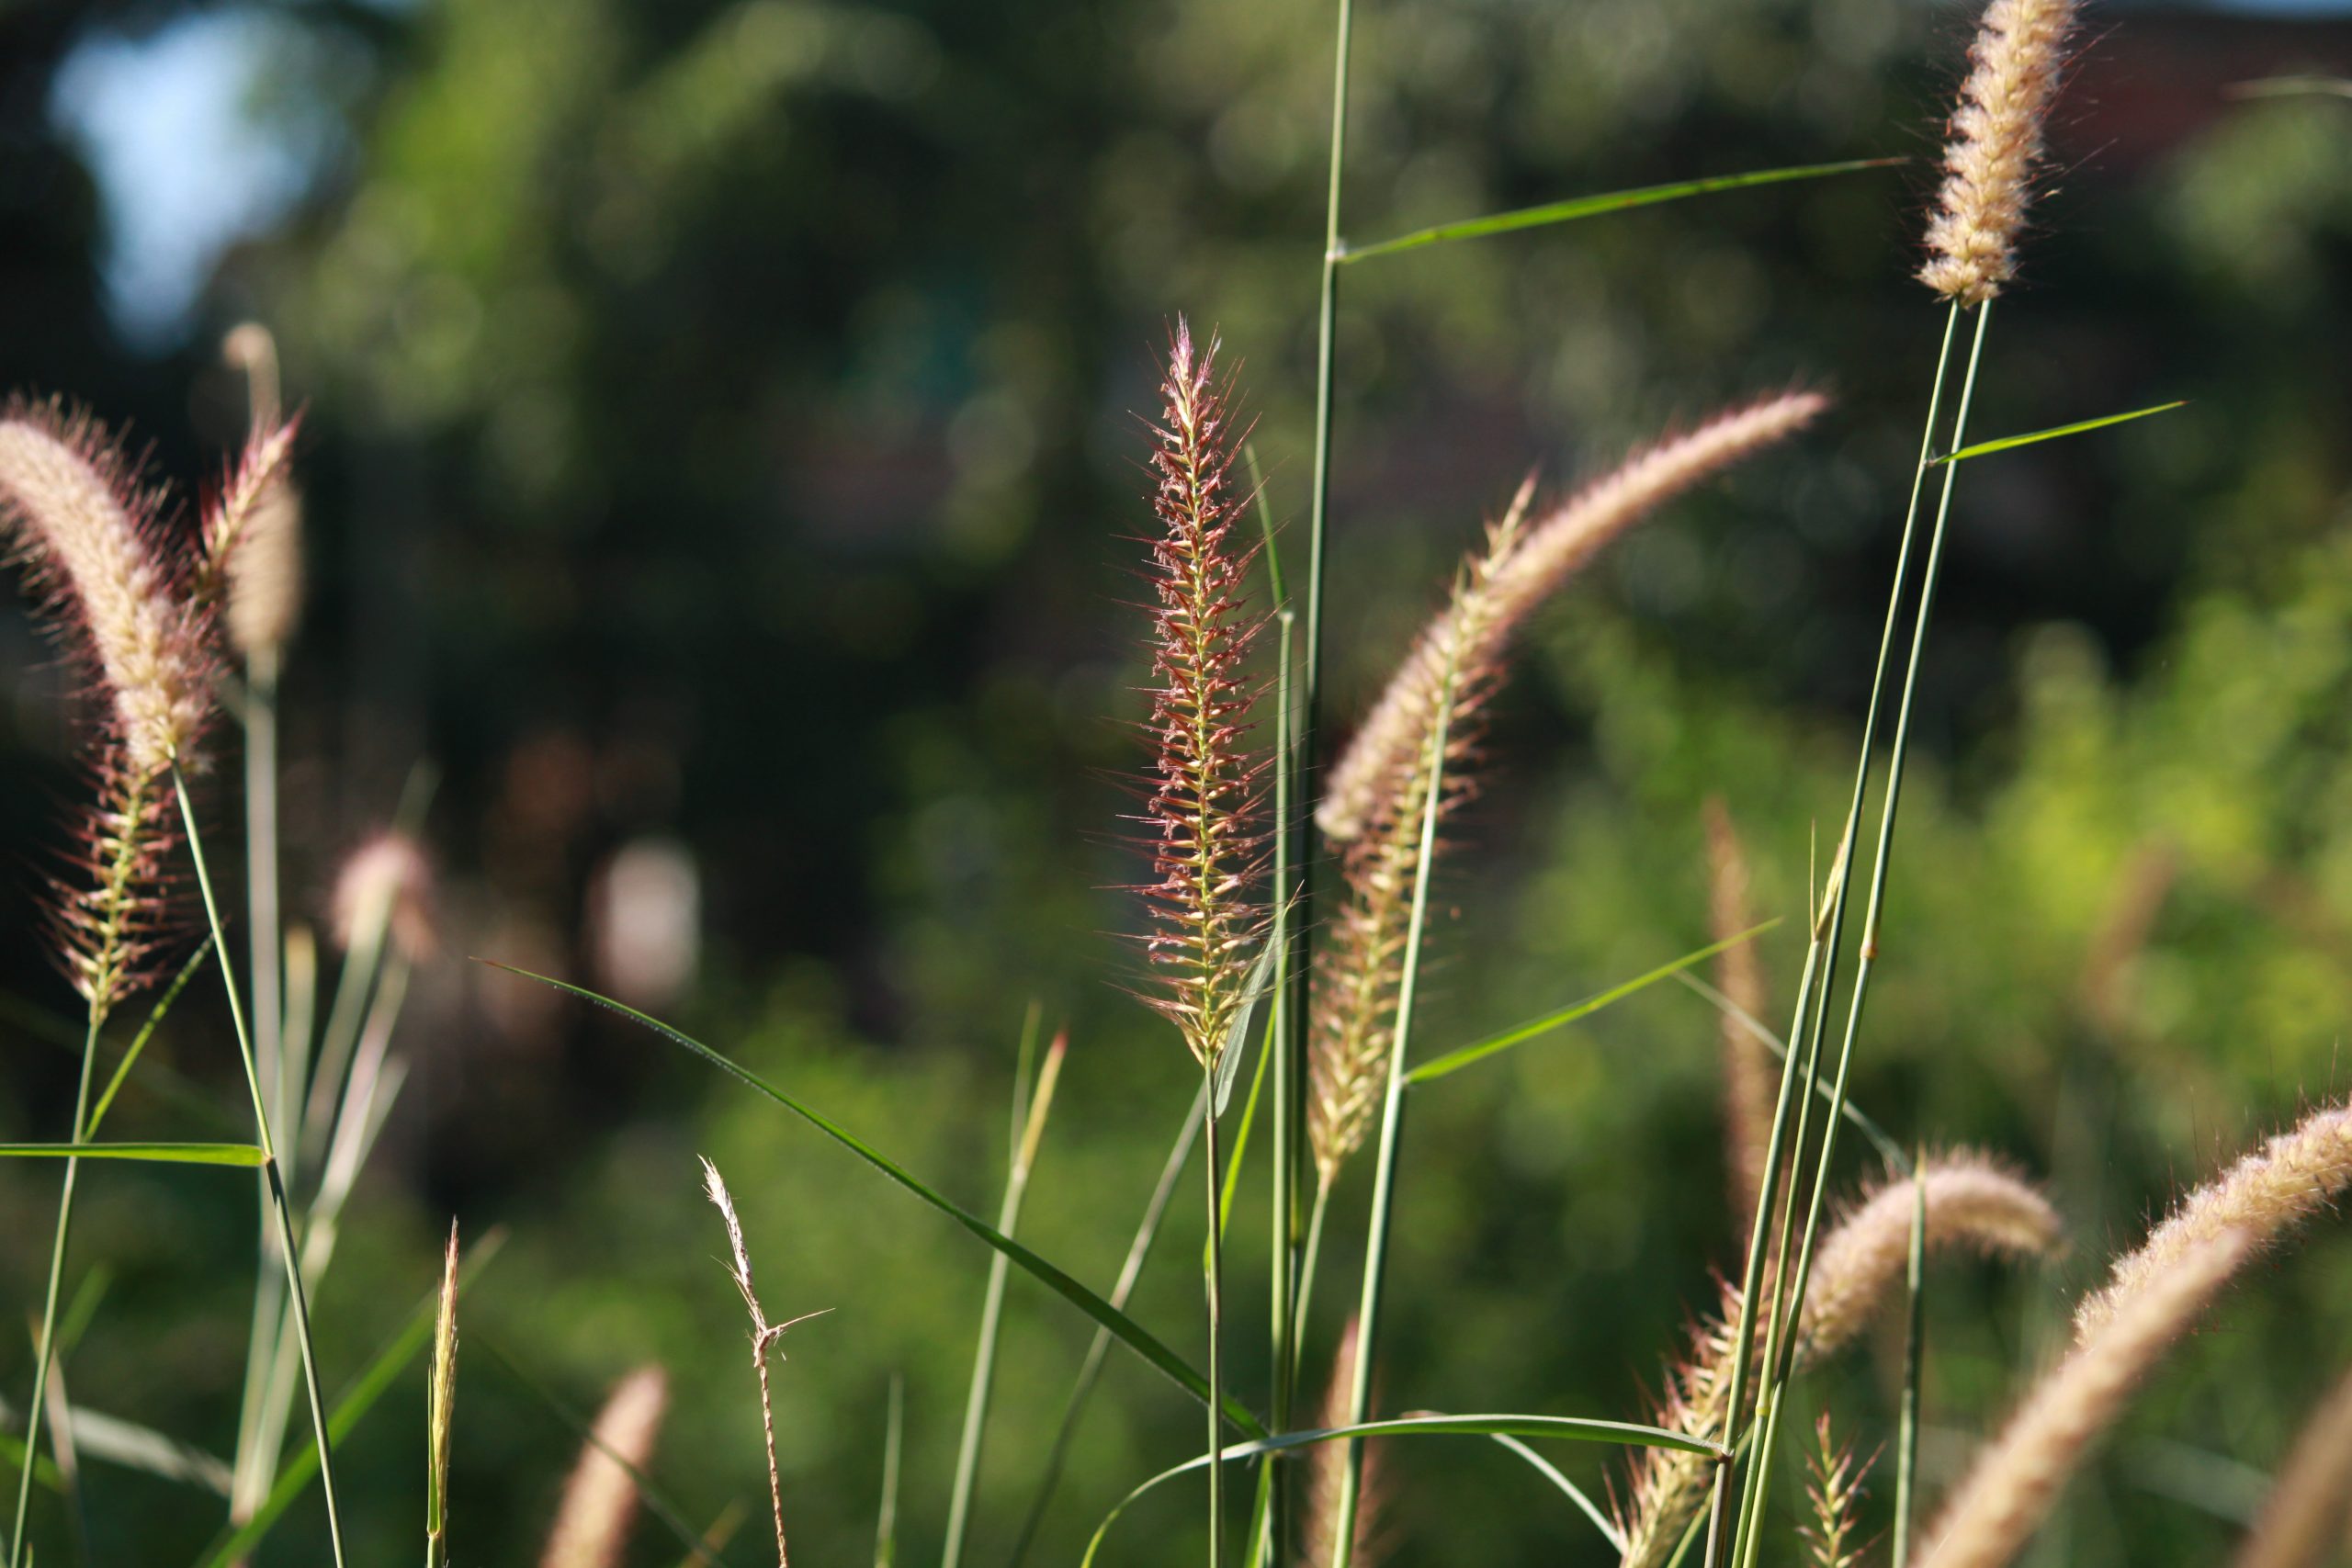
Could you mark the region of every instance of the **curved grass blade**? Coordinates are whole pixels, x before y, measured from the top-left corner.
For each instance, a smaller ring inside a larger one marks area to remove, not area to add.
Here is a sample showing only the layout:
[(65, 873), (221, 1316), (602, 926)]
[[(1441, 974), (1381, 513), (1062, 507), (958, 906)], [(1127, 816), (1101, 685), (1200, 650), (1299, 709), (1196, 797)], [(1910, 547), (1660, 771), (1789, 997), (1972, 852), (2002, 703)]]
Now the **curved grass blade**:
[(890, 1380), (882, 1472), (881, 1495), (877, 1513), (874, 1568), (894, 1568), (897, 1541), (897, 1522), (903, 1431), (903, 1377), (894, 1374)]
[(674, 1504), (642, 1468), (616, 1450), (596, 1432), (593, 1424), (521, 1367), (509, 1354), (474, 1330), (468, 1330), (467, 1347), (485, 1352), (508, 1376), (532, 1394), (579, 1439), (594, 1448), (628, 1473), (646, 1507), (685, 1549), (688, 1562), (704, 1564), (707, 1568), (728, 1568), (708, 1541), (707, 1533), (696, 1533)]
[(257, 1168), (265, 1163), (264, 1151), (251, 1144), (211, 1143), (102, 1142), (98, 1143), (0, 1143), (0, 1157), (67, 1157), (119, 1159), (158, 1163), (187, 1164)]
[[(1657, 1447), (1724, 1457), (1726, 1451), (1714, 1443), (1655, 1427), (1598, 1419), (1523, 1415), (1452, 1415), (1427, 1414), (1334, 1427), (1285, 1433), (1225, 1447), (1214, 1459), (1226, 1463), (1334, 1440), (1400, 1436), (1506, 1436), (1606, 1443), (1630, 1447)], [(1213, 1457), (1202, 1454), (1160, 1472), (1129, 1492), (1098, 1528), (1081, 1561), (1080, 1568), (1090, 1568), (1108, 1531), (1128, 1506), (1166, 1482), (1209, 1466)]]
[[(650, 1016), (583, 987), (484, 959), (485, 964), (571, 994), (631, 1020), (712, 1064), (807, 1122), (896, 1183), (1003, 1255), (1121, 1340), (1160, 1372), (1204, 1404), (1209, 1401), (1206, 1381), (1156, 1337), (1050, 1262), (949, 1200), (832, 1121), (706, 1044)], [(1266, 1429), (1239, 1401), (1228, 1396), (1223, 1411), (1227, 1422), (1251, 1438), (1264, 1438)]]
[(1788, 167), (1659, 185), (1579, 197), (1434, 226), (1369, 245), (1341, 249), (1337, 260), (1347, 264), (1434, 244), (1474, 239), (1659, 204), (1715, 192), (1826, 176), (1899, 164), (1906, 161), (1897, 156)]
[(1931, 460), (1931, 466), (1948, 466), (1961, 461), (2085, 433), (2136, 420), (2185, 406), (2187, 400), (2177, 400), (2165, 403), (2025, 434), (1975, 443)]
[[(1789, 1048), (1777, 1033), (1712, 985), (1691, 975), (1677, 975), (1678, 981), (1713, 1005), (1781, 1059), (1785, 1060)], [(1898, 1176), (1909, 1178), (1915, 1164), (1881, 1124), (1860, 1109), (1849, 1096), (1839, 1108), (1843, 1118), (1871, 1141), (1876, 1152)], [(1832, 1086), (1816, 1077), (1814, 1084), (1815, 1094), (1826, 1101), (1837, 1103)]]
[(1623, 1533), (1589, 1496), (1539, 1452), (1517, 1438), (1505, 1434), (1495, 1434), (1492, 1440), (1519, 1456), (1568, 1496), (1591, 1521), (1614, 1551), (1622, 1555), (1627, 1547)]
[(190, 981), (209, 955), (213, 941), (208, 933), (169, 983), (121, 1057), (91, 1113), (85, 1130), (94, 1137), (113, 1100), (151, 1039)]
[(1429, 1061), (1405, 1074), (1403, 1081), (1409, 1086), (1440, 1078), (1485, 1058), (1587, 1017), (1611, 1004), (1768, 931), (1780, 923), (1776, 919), (1698, 950), (1583, 1000)]
[[(353, 1430), (429, 1341), (438, 1310), (440, 1293), (437, 1286), (419, 1302), (406, 1323), (382, 1348), (336, 1400), (328, 1416), (330, 1439), (339, 1444)], [(199, 1568), (224, 1568), (243, 1562), (317, 1476), (319, 1461), (316, 1446), (304, 1446), (286, 1461), (268, 1495), (249, 1521), (218, 1540), (199, 1560)], [(505, 1239), (503, 1230), (492, 1230), (472, 1247), (460, 1269), (459, 1284), (464, 1289), (494, 1257)]]

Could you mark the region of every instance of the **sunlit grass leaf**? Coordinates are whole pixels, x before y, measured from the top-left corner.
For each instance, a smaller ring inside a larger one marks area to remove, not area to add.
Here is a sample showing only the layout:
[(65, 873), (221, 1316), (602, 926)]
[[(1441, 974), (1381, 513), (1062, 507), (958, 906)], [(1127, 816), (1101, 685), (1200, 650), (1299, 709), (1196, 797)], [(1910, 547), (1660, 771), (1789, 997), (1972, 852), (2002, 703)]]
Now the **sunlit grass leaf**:
[[(1125, 1343), (1156, 1369), (1204, 1404), (1208, 1402), (1207, 1381), (1153, 1335), (1053, 1264), (942, 1195), (839, 1124), (712, 1048), (656, 1019), (579, 986), (487, 960), (489, 966), (562, 990), (629, 1019), (715, 1066), (809, 1123), (928, 1205), (950, 1218), (984, 1243), (1002, 1254)], [(1228, 1395), (1223, 1408), (1227, 1421), (1253, 1438), (1265, 1437), (1265, 1427), (1244, 1405)]]
[(1439, 225), (1368, 245), (1343, 249), (1338, 259), (1347, 264), (1434, 244), (1467, 240), (1573, 220), (1722, 191), (1815, 178), (1898, 164), (1906, 160), (1892, 157), (1788, 167), (1685, 181), (1590, 196)]
[(2030, 433), (1976, 443), (1932, 460), (1934, 465), (1941, 466), (2119, 424), (2185, 406), (2186, 399)]
[(74, 1144), (0, 1143), (0, 1157), (72, 1157), (114, 1159), (162, 1163), (258, 1168), (266, 1162), (262, 1150), (255, 1145), (226, 1143), (168, 1143), (104, 1142)]
[[(327, 1426), (332, 1442), (340, 1445), (424, 1347), (431, 1337), (441, 1295), (437, 1287), (422, 1297), (403, 1326), (383, 1346), (330, 1407)], [(198, 1568), (224, 1568), (247, 1560), (294, 1502), (316, 1481), (320, 1459), (315, 1446), (304, 1446), (285, 1462), (267, 1495), (248, 1522), (219, 1538), (198, 1561)], [(503, 1244), (505, 1232), (492, 1229), (469, 1251), (458, 1275), (461, 1290), (470, 1283)]]
[(1404, 1082), (1409, 1086), (1440, 1078), (1499, 1052), (1525, 1043), (1599, 1011), (1609, 1005), (1773, 929), (1780, 921), (1768, 921), (1723, 941), (1700, 949), (1604, 991), (1509, 1030), (1443, 1055), (1406, 1073)]
[[(1290, 1432), (1225, 1447), (1215, 1458), (1226, 1463), (1334, 1440), (1364, 1437), (1445, 1436), (1503, 1436), (1605, 1443), (1621, 1446), (1665, 1448), (1721, 1457), (1724, 1450), (1711, 1442), (1658, 1427), (1598, 1419), (1514, 1414), (1465, 1416), (1426, 1414), (1336, 1427)], [(1129, 1506), (1164, 1483), (1208, 1466), (1213, 1457), (1202, 1454), (1160, 1472), (1129, 1492), (1098, 1528), (1082, 1559), (1080, 1568), (1090, 1568), (1110, 1529)]]

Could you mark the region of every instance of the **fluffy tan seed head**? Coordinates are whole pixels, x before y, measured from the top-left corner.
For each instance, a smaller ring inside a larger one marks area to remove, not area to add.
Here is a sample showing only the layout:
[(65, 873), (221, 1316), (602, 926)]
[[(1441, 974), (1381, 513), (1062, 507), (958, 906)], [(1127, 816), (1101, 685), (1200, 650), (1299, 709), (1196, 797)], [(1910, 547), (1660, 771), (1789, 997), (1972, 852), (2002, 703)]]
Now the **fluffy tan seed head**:
[(53, 587), (57, 604), (70, 615), (111, 701), (112, 723), (131, 769), (152, 773), (187, 761), (210, 713), (210, 671), (202, 610), (181, 591), (181, 573), (153, 536), (153, 499), (139, 492), (102, 430), (86, 421), (60, 419), (51, 411), (19, 408), (0, 418), (0, 508), (22, 551)]
[(639, 1491), (631, 1470), (641, 1471), (650, 1462), (666, 1410), (668, 1393), (667, 1375), (659, 1365), (650, 1364), (634, 1371), (616, 1387), (595, 1421), (591, 1440), (583, 1445), (564, 1492), (542, 1561), (542, 1568), (615, 1568), (622, 1561)]
[(1332, 769), (1316, 819), (1328, 837), (1341, 842), (1362, 836), (1395, 805), (1401, 779), (1408, 779), (1427, 748), (1442, 688), (1448, 651), (1459, 644), (1457, 687), (1475, 691), (1481, 676), (1497, 672), (1510, 637), (1526, 617), (1611, 543), (1665, 502), (1744, 458), (1804, 429), (1827, 407), (1825, 397), (1795, 390), (1727, 411), (1684, 434), (1669, 437), (1631, 457), (1621, 467), (1525, 525), (1512, 549), (1478, 582), (1476, 605), (1450, 604), (1422, 634)]
[[(1757, 1210), (1777, 1097), (1777, 1077), (1764, 1046), (1751, 1034), (1742, 1020), (1726, 1011), (1720, 1021), (1729, 1199), (1736, 1234), (1743, 1244)], [(1714, 942), (1729, 942), (1752, 926), (1747, 862), (1742, 843), (1721, 796), (1711, 796), (1704, 807), (1710, 874), (1710, 935)], [(1735, 1007), (1753, 1017), (1761, 1015), (1765, 1006), (1761, 964), (1753, 943), (1743, 942), (1725, 949), (1715, 960), (1717, 986)]]
[[(1916, 1200), (1911, 1182), (1906, 1179), (1884, 1181), (1846, 1210), (1822, 1235), (1793, 1350), (1794, 1369), (1815, 1365), (1851, 1343), (1904, 1278)], [(1928, 1207), (1927, 1245), (1931, 1252), (1959, 1251), (2009, 1258), (2049, 1256), (2058, 1246), (2059, 1218), (2038, 1190), (1979, 1152), (1962, 1150), (1932, 1155), (1921, 1164)], [(1714, 1473), (1706, 1456), (1648, 1449), (1635, 1457), (1622, 1524), (1627, 1542), (1624, 1568), (1659, 1568), (1671, 1559), (1688, 1525), (1705, 1500)], [(1697, 1327), (1689, 1358), (1671, 1371), (1655, 1424), (1695, 1436), (1719, 1439), (1727, 1415), (1739, 1303), (1736, 1288), (1726, 1287), (1722, 1309)]]
[(302, 582), (301, 505), (289, 469), (295, 423), (281, 418), (278, 359), (274, 338), (259, 322), (246, 322), (232, 330), (222, 343), (223, 360), (247, 376), (253, 433), (243, 458), (208, 514), (205, 530), (209, 570), (226, 580), (226, 626), (232, 644), (254, 665), (275, 665), (299, 621)]
[(2257, 1249), (2272, 1243), (2279, 1234), (2332, 1203), (2352, 1182), (2352, 1104), (2341, 1104), (2313, 1112), (2294, 1128), (2276, 1135), (2216, 1179), (2188, 1194), (2136, 1251), (2117, 1261), (2106, 1286), (2082, 1302), (2075, 1314), (2075, 1343), (2086, 1345), (2127, 1308), (2134, 1296), (2156, 1285), (2210, 1237), (2227, 1232), (2245, 1232)]
[(2060, 85), (2064, 49), (2075, 22), (2075, 0), (1991, 0), (1971, 50), (1972, 68), (1950, 126), (1939, 205), (1925, 236), (1931, 254), (1918, 276), (1945, 298), (1971, 307), (1991, 299), (2014, 276), (2016, 243), (2031, 197), (2031, 182), (2044, 149), (2044, 122)]
[(388, 930), (395, 950), (413, 962), (421, 962), (436, 951), (435, 875), (431, 857), (413, 838), (390, 829), (366, 841), (347, 858), (338, 874), (332, 902), (333, 927), (337, 943), (347, 951), (377, 931)]
[(2156, 1363), (2187, 1333), (2253, 1249), (2255, 1237), (2244, 1230), (2223, 1229), (2203, 1236), (2176, 1256), (2169, 1270), (2136, 1292), (2038, 1382), (1998, 1437), (1985, 1449), (1925, 1538), (1932, 1542), (1922, 1568), (2001, 1568), (2015, 1558), (2047, 1515), (2063, 1486)]
[(2336, 1384), (2308, 1420), (2271, 1488), (2235, 1562), (2235, 1568), (2317, 1568), (2351, 1545), (2345, 1534), (2352, 1525), (2352, 1373)]
[[(1309, 1450), (1299, 1568), (1326, 1568), (1334, 1559), (1349, 1444), (1343, 1440), (1319, 1443)], [(1368, 1438), (1364, 1444), (1350, 1561), (1361, 1568), (1377, 1568), (1386, 1533), (1383, 1516), (1389, 1499), (1383, 1443)], [(1343, 1329), (1316, 1425), (1327, 1431), (1348, 1425), (1351, 1415), (1351, 1392), (1359, 1338), (1359, 1320), (1351, 1315)]]

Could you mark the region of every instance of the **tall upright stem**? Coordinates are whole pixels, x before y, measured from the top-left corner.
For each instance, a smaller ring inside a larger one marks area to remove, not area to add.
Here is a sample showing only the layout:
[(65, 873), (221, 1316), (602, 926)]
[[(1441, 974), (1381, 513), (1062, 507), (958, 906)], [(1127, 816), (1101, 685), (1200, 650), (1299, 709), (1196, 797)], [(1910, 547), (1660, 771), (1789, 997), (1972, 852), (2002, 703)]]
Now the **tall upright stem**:
[[(1372, 1381), (1385, 1289), (1385, 1257), (1394, 1217), (1395, 1192), (1404, 1107), (1405, 1068), (1416, 1007), (1418, 981), (1439, 820), (1446, 782), (1444, 767), (1459, 666), (1449, 660), (1425, 768), (1425, 797), (1422, 803), (1413, 897), (1406, 938), (1386, 1077), (1351, 1385), (1350, 1425), (1362, 1425), (1368, 1419)], [(1361, 1498), (1363, 1438), (1350, 1438), (1333, 1525), (1331, 1568), (1350, 1568)]]
[(280, 1250), (302, 1353), (302, 1362), (320, 1462), (320, 1481), (327, 1509), (334, 1568), (344, 1568), (345, 1555), (334, 1476), (332, 1439), (317, 1372), (313, 1337), (290, 1217), (290, 1205), (276, 1155), (266, 1107), (232, 956), (227, 948), (219, 907), (203, 847), (198, 818), (181, 769), (172, 766), (172, 780), (213, 941), (214, 954), (221, 974), (255, 1121), (256, 1139), (277, 1220)]
[(1216, 1084), (1217, 1057), (1214, 1053), (1204, 1059), (1204, 1157), (1207, 1234), (1205, 1280), (1207, 1320), (1208, 1443), (1208, 1568), (1220, 1568), (1223, 1552), (1224, 1498), (1221, 1451), (1223, 1445), (1224, 1395), (1222, 1356), (1222, 1269), (1221, 1179)]
[[(28, 1410), (24, 1463), (21, 1467), (15, 1520), (11, 1535), (8, 1562), (14, 1568), (22, 1562), (32, 1479), (37, 1463), (41, 1423), (47, 1401), (47, 1387), (54, 1347), (54, 1337), (78, 1179), (79, 1157), (67, 1156), (62, 1180), (42, 1314), (38, 1334), (34, 1383)], [(93, 1081), (96, 1045), (105, 1013), (95, 1002), (89, 1009), (73, 1122), (73, 1143), (84, 1143)]]
[[(1934, 439), (1961, 312), (1957, 305), (1948, 312), (1933, 378), (1870, 692), (1849, 810), (1835, 855), (1826, 917), (1816, 931), (1816, 953), (1808, 956), (1807, 976), (1813, 976), (1817, 955), (1819, 1006), (1809, 1010), (1810, 989), (1800, 993), (1785, 1062), (1781, 1114), (1787, 1111), (1787, 1089), (1804, 1057), (1804, 1081), (1810, 1093), (1829, 998), (1833, 993), (1853, 852), (1862, 819), (1877, 727), (1915, 551), (1919, 507), (1934, 454)], [(1769, 1164), (1753, 1224), (1734, 1346), (1734, 1370), (1724, 1440), (1731, 1443), (1746, 1426), (1747, 1373), (1751, 1363), (1767, 1225), (1777, 1197), (1778, 1166)], [(1742, 1476), (1736, 1459), (1719, 1467), (1715, 1483), (1719, 1500)], [(1706, 1565), (1716, 1568), (1713, 1549), (1735, 1544), (1713, 1536)]]
[[(1792, 1322), (1806, 1292), (1849, 1084), (1849, 1077), (1871, 979), (1878, 959), (1885, 886), (1914, 716), (1917, 683), (1939, 583), (1958, 465), (1944, 465), (1937, 513), (1929, 540), (1888, 765), (1859, 960), (1802, 1241), (1786, 1311)], [(1991, 312), (1990, 301), (1980, 306), (1952, 426), (1951, 448), (1956, 451), (1963, 442)], [(1765, 1427), (1751, 1461), (1760, 1473), (1754, 1491), (1760, 1505), (1771, 1464), (1779, 1416), (1778, 1401), (1764, 1416)], [(1794, 1335), (1783, 1334), (1772, 1376), (1776, 1382), (1785, 1379)], [(1760, 1529), (1748, 1529), (1741, 1568), (1752, 1568), (1760, 1546)]]

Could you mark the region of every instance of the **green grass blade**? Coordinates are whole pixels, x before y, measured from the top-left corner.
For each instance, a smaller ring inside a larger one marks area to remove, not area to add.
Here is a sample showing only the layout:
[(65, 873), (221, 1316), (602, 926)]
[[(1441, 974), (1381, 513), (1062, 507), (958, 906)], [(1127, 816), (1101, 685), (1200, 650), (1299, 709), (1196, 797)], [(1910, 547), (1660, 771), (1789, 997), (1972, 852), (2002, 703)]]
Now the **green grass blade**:
[(1519, 1456), (1571, 1499), (1600, 1532), (1612, 1549), (1622, 1555), (1627, 1547), (1622, 1532), (1584, 1490), (1580, 1488), (1541, 1454), (1518, 1438), (1506, 1434), (1494, 1434), (1492, 1440)]
[(1975, 443), (1933, 460), (1933, 466), (1941, 466), (2097, 430), (2184, 407), (2188, 400), (2177, 400), (2165, 403), (2025, 434)]
[(1403, 1082), (1409, 1086), (1437, 1079), (1502, 1051), (1522, 1043), (1585, 1018), (1619, 1000), (1773, 929), (1781, 922), (1775, 919), (1706, 946), (1585, 999), (1433, 1059), (1406, 1073)]
[[(1446, 1436), (1505, 1436), (1669, 1449), (1722, 1457), (1724, 1450), (1711, 1442), (1658, 1427), (1606, 1420), (1528, 1415), (1431, 1415), (1372, 1421), (1337, 1427), (1291, 1432), (1227, 1446), (1214, 1461), (1227, 1463), (1330, 1441), (1381, 1437)], [(1092, 1537), (1080, 1568), (1090, 1568), (1111, 1527), (1132, 1504), (1165, 1483), (1209, 1466), (1213, 1457), (1202, 1454), (1160, 1472), (1135, 1488), (1114, 1509)]]
[(158, 999), (120, 1059), (89, 1118), (85, 1133), (94, 1137), (109, 1107), (145, 1048), (187, 985), (209, 955), (212, 943), (209, 933), (186, 961)]
[(1272, 1053), (1272, 1029), (1270, 1024), (1265, 1045), (1261, 1047), (1227, 1160), (1220, 1190), (1218, 1226), (1220, 1237), (1229, 1224), (1234, 1197), (1268, 1076)]
[[(706, 1044), (650, 1016), (585, 988), (508, 965), (484, 961), (489, 966), (562, 990), (626, 1017), (708, 1062), (797, 1116), (1014, 1263), (1114, 1335), (1169, 1379), (1205, 1404), (1209, 1396), (1206, 1380), (1152, 1334), (1050, 1262), (949, 1200), (829, 1118)], [(1224, 1413), (1228, 1423), (1252, 1438), (1265, 1435), (1261, 1422), (1236, 1399), (1227, 1399)]]
[(532, 1394), (578, 1439), (594, 1447), (628, 1474), (648, 1511), (685, 1548), (689, 1562), (726, 1568), (725, 1562), (707, 1542), (707, 1535), (696, 1532), (667, 1495), (642, 1468), (614, 1449), (595, 1431), (594, 1424), (522, 1368), (513, 1357), (474, 1330), (468, 1330), (467, 1348), (483, 1350), (508, 1376)]
[[(1729, 1017), (1784, 1063), (1789, 1053), (1787, 1043), (1769, 1027), (1711, 984), (1686, 972), (1674, 978)], [(1896, 1174), (1908, 1178), (1915, 1165), (1895, 1139), (1849, 1098), (1839, 1109), (1846, 1121), (1871, 1141), (1875, 1150)], [(1826, 1102), (1835, 1103), (1833, 1087), (1816, 1077), (1813, 1085), (1815, 1095)]]
[(1895, 165), (1906, 160), (1895, 157), (1845, 161), (1821, 164), (1795, 166), (1659, 185), (1578, 197), (1431, 227), (1364, 246), (1345, 248), (1338, 258), (1344, 264), (1436, 244), (1470, 240), (1669, 202), (1711, 193), (1822, 177)]
[(1892, 1568), (1906, 1568), (1914, 1521), (1924, 1339), (1924, 1261), (1928, 1215), (1922, 1149), (1920, 1162), (1912, 1172), (1914, 1205), (1906, 1266), (1906, 1326), (1904, 1359), (1904, 1376), (1898, 1422), (1895, 1510), (1893, 1530)]
[[(357, 1426), (430, 1339), (439, 1303), (438, 1286), (421, 1300), (405, 1324), (379, 1351), (336, 1400), (329, 1414), (328, 1431), (333, 1440), (339, 1443)], [(249, 1521), (218, 1540), (199, 1560), (199, 1568), (224, 1568), (244, 1561), (318, 1475), (319, 1459), (316, 1447), (303, 1447), (286, 1462), (265, 1500)], [(460, 1269), (461, 1291), (491, 1262), (503, 1244), (505, 1233), (495, 1229), (473, 1245)]]
[(222, 1143), (103, 1142), (99, 1143), (0, 1143), (0, 1157), (83, 1157), (257, 1168), (266, 1162), (264, 1153), (256, 1145)]

